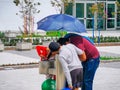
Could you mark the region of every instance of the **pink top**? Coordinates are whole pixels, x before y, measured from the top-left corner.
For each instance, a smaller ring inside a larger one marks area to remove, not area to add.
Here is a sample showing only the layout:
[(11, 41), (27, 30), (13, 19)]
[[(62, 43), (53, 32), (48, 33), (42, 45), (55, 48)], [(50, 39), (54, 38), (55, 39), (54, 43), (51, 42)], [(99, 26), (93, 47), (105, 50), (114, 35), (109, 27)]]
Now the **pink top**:
[(72, 36), (74, 37), (70, 37), (70, 42), (72, 43), (79, 48), (83, 50), (84, 50), (84, 51), (86, 54), (87, 59), (96, 58), (99, 56), (99, 53), (96, 47), (92, 44), (90, 43), (92, 42), (90, 42), (86, 39), (81, 36)]

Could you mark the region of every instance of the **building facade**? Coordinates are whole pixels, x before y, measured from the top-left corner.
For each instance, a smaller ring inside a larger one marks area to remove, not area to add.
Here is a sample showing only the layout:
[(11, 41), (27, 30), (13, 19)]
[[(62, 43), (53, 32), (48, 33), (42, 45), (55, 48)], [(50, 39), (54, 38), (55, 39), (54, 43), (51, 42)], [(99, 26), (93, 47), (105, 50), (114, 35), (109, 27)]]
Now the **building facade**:
[(65, 10), (65, 13), (68, 14), (72, 15), (79, 19), (80, 21), (84, 23), (87, 30), (92, 30), (94, 26), (94, 15), (90, 9), (96, 2), (96, 4), (100, 4), (103, 5), (97, 8), (102, 8), (103, 10), (103, 12), (101, 16), (97, 16), (97, 28), (101, 29), (102, 30), (120, 30), (120, 15), (117, 14), (118, 10), (117, 11), (117, 6), (116, 1), (118, 0), (75, 0), (74, 4), (71, 3), (68, 8), (69, 9)]

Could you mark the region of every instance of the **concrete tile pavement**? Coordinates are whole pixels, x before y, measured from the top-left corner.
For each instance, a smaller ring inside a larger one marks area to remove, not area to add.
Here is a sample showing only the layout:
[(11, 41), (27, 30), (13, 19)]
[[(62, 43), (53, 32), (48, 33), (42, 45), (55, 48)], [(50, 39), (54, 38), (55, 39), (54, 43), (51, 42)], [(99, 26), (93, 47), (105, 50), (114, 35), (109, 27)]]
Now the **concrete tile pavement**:
[(38, 55), (37, 54), (36, 50), (34, 49), (35, 50), (25, 51), (9, 50), (6, 50), (2, 52), (0, 52), (0, 65), (5, 64), (15, 64), (26, 63), (39, 62), (40, 59)]
[(116, 57), (120, 57), (120, 46), (100, 46), (102, 47), (97, 47), (97, 48), (99, 51), (101, 56), (105, 56)]
[(97, 49), (101, 52), (105, 52), (109, 53), (120, 54), (120, 46), (100, 46), (102, 47), (97, 47)]
[(37, 68), (34, 68), (30, 69), (25, 69), (9, 70), (4, 70), (0, 71), (0, 90), (41, 90), (40, 88), (42, 83), (45, 79), (45, 75), (39, 75), (38, 70)]
[[(38, 73), (38, 68), (33, 68), (29, 69), (22, 69), (10, 70), (6, 70), (0, 71), (0, 90), (41, 90), (41, 86), (42, 84), (45, 79), (45, 75), (42, 75)], [(120, 82), (119, 84), (120, 78), (120, 69), (110, 68), (103, 67), (99, 67), (96, 73), (93, 86), (93, 90), (119, 90), (120, 88)]]
[(119, 84), (120, 78), (120, 74), (119, 76), (120, 72), (120, 67), (119, 69), (111, 68), (100, 67), (97, 71), (96, 76), (95, 74), (94, 85), (94, 89), (92, 90), (119, 90), (120, 88), (120, 82)]
[(0, 52), (0, 65), (7, 64), (14, 64), (27, 63), (39, 62), (39, 59), (32, 58), (24, 56), (19, 55), (6, 52), (2, 52), (1, 54)]
[[(29, 69), (20, 69), (4, 70), (0, 71), (0, 90), (15, 90), (19, 89), (24, 90), (41, 90), (41, 87), (42, 83), (45, 79), (45, 75), (43, 75), (39, 74), (38, 69), (39, 68), (31, 68)], [(120, 78), (120, 68), (107, 67), (101, 66), (100, 66), (97, 71), (97, 72), (95, 76), (94, 83), (94, 89), (92, 90), (119, 90), (120, 88), (120, 82), (119, 84)], [(39, 61), (39, 57), (35, 55), (37, 55), (35, 50), (30, 50), (32, 51), (21, 51), (6, 51), (0, 52), (0, 64), (11, 63), (8, 61), (12, 61), (13, 64), (17, 62), (18, 63), (23, 63), (33, 62), (33, 61), (37, 62)], [(100, 52), (101, 53), (105, 52), (106, 53), (109, 55), (113, 55), (113, 53), (118, 56), (119, 55), (120, 57), (120, 46), (108, 46), (106, 47), (97, 47)]]
[[(0, 65), (5, 64), (13, 64), (28, 63), (35, 62), (39, 62), (40, 59), (38, 55), (37, 54), (36, 50), (34, 48), (33, 50), (27, 51), (22, 51), (10, 50), (6, 50), (2, 52), (0, 52)], [(101, 56), (107, 56), (120, 57), (120, 46), (100, 46), (102, 47), (97, 47), (97, 48), (99, 51)]]

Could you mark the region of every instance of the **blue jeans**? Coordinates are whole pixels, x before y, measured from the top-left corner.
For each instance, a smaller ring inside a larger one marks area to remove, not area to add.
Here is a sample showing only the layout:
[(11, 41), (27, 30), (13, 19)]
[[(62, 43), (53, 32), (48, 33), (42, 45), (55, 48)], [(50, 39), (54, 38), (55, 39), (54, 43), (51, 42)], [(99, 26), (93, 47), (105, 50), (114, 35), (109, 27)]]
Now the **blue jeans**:
[(93, 82), (94, 76), (97, 69), (99, 65), (100, 59), (99, 61), (99, 57), (95, 59), (90, 59), (84, 62), (82, 62), (83, 68), (83, 81), (82, 90), (92, 90)]

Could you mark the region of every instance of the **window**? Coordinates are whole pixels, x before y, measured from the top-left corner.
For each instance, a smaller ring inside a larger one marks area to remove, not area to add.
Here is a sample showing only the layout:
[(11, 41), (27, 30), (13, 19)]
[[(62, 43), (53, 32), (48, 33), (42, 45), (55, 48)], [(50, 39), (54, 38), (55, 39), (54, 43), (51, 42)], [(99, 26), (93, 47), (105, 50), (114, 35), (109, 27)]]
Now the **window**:
[(93, 18), (93, 15), (91, 11), (90, 12), (90, 7), (92, 7), (93, 3), (87, 3), (87, 9), (86, 7), (87, 11), (86, 9), (87, 13), (86, 11), (87, 15), (87, 18)]
[(69, 3), (67, 7), (65, 9), (65, 13), (71, 15), (72, 15), (73, 9), (72, 10), (73, 4), (71, 3)]
[(114, 25), (115, 21), (113, 20), (108, 20), (107, 27), (108, 28), (114, 28)]
[(107, 11), (108, 15), (107, 13), (108, 17), (109, 18), (114, 18), (115, 16), (114, 11), (115, 13), (115, 5), (113, 4), (108, 4), (108, 13)]
[(86, 23), (86, 27), (89, 28), (93, 28), (93, 20), (89, 19), (88, 19)]
[(117, 27), (120, 27), (120, 18), (117, 18)]
[(84, 18), (84, 3), (76, 3), (76, 17), (79, 18)]

